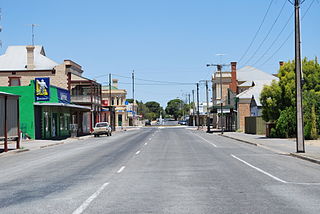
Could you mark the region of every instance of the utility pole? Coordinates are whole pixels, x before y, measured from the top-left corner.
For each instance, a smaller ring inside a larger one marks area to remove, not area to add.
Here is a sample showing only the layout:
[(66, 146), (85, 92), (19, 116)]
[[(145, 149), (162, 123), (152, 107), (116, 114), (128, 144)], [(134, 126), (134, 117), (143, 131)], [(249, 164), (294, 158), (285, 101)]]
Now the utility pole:
[(132, 86), (133, 100), (133, 126), (135, 126), (135, 93), (134, 89), (135, 91), (134, 82), (134, 71), (133, 69), (132, 76)]
[(220, 120), (221, 130), (221, 134), (225, 133), (224, 132), (223, 121), (223, 103), (222, 94), (223, 96), (222, 89), (222, 67), (224, 66), (228, 66), (231, 64), (207, 64), (207, 67), (212, 66), (216, 66), (218, 71), (219, 73), (220, 71), (220, 112), (221, 110), (220, 115)]
[(295, 68), (296, 90), (296, 109), (297, 109), (296, 113), (297, 127), (296, 148), (297, 153), (305, 153), (304, 136), (303, 120), (302, 99), (302, 90), (301, 81), (302, 73), (301, 52), (301, 45), (300, 24), (300, 10), (301, 0), (295, 0), (294, 6), (295, 8)]
[(189, 117), (188, 124), (190, 127), (190, 123), (191, 111), (191, 104), (190, 106), (191, 102), (190, 97), (191, 96), (189, 92), (188, 95), (188, 106), (189, 110), (188, 115)]
[(200, 128), (200, 119), (199, 104), (199, 83), (197, 83), (197, 121), (198, 131)]
[(195, 126), (195, 99), (194, 92), (196, 91), (192, 90), (193, 102), (192, 106), (193, 110), (193, 126)]
[(208, 134), (210, 131), (210, 122), (209, 111), (210, 113), (209, 108), (209, 101), (208, 86), (208, 82), (206, 79), (206, 93), (207, 109), (206, 121), (207, 129)]
[(110, 124), (113, 131), (115, 130), (114, 115), (113, 107), (112, 102), (111, 83), (112, 79), (111, 79), (112, 77), (110, 72), (109, 75), (109, 105), (110, 119), (109, 124)]

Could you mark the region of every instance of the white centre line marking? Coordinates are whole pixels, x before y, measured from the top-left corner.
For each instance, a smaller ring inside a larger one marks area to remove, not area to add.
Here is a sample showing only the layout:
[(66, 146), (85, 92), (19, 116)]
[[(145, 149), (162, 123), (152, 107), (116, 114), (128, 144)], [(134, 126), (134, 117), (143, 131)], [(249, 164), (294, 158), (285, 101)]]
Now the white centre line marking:
[(82, 203), (82, 205), (75, 210), (72, 214), (79, 214), (83, 213), (83, 212), (90, 204), (103, 190), (108, 185), (110, 184), (108, 183), (104, 183), (96, 192), (89, 197), (86, 201)]
[(136, 154), (137, 156), (140, 152), (140, 150), (136, 152)]
[(125, 166), (122, 166), (117, 172), (117, 173), (121, 173), (125, 168)]
[(148, 139), (151, 141), (151, 138)]
[(232, 154), (231, 155), (232, 157), (238, 160), (254, 169), (274, 179), (275, 180), (276, 180), (282, 183), (289, 183), (285, 181), (275, 176), (274, 176), (271, 174), (257, 167), (256, 167), (245, 161)]
[(213, 143), (198, 135), (195, 136), (197, 136), (208, 143), (215, 147), (217, 147), (217, 145)]
[(146, 145), (147, 145), (147, 143), (143, 144)]

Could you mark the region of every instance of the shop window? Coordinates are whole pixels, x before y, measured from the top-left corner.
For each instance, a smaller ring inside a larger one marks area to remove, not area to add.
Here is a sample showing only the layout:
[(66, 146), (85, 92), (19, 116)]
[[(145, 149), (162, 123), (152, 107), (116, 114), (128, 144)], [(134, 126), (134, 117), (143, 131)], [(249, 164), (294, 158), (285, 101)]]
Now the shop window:
[(22, 77), (9, 77), (9, 86), (20, 86), (21, 85), (20, 78)]

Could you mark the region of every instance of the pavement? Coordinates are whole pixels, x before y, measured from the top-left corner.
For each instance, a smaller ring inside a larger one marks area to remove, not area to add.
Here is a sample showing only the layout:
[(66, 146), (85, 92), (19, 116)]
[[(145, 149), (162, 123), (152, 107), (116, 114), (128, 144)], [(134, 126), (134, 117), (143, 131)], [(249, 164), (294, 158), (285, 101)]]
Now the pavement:
[[(95, 137), (92, 135), (87, 135), (79, 137), (62, 139), (60, 140), (22, 140), (20, 144), (20, 149), (16, 149), (16, 141), (8, 142), (8, 152), (0, 152), (0, 157), (3, 156), (20, 153), (29, 151), (34, 150), (41, 149), (54, 146), (70, 143), (76, 143), (80, 141), (78, 140), (84, 140), (89, 139)], [(130, 131), (132, 131), (140, 129), (142, 127), (117, 127), (113, 134), (117, 134), (121, 132)], [(3, 147), (3, 142), (0, 146), (2, 145)]]
[(279, 154), (286, 154), (316, 163), (320, 164), (320, 140), (305, 140), (305, 153), (296, 153), (296, 140), (294, 139), (271, 138), (268, 138), (263, 135), (256, 135), (248, 134), (237, 132), (224, 132), (221, 136), (229, 138), (256, 146), (264, 148), (270, 150)]

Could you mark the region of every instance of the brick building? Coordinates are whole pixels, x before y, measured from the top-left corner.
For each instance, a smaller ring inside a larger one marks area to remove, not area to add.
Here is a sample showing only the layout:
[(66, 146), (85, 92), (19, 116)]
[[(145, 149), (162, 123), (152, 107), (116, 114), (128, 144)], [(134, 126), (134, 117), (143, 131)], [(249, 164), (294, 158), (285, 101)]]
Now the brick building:
[[(265, 84), (270, 84), (273, 80), (277, 80), (278, 78), (270, 74), (250, 66), (246, 66), (240, 69), (237, 69), (237, 62), (231, 62), (231, 71), (225, 71), (219, 70), (215, 72), (212, 76), (212, 80), (213, 86), (212, 90), (213, 96), (213, 109), (214, 115), (217, 119), (217, 123), (212, 125), (215, 127), (221, 128), (221, 124), (225, 129), (230, 130), (244, 130), (244, 118), (251, 115), (251, 100), (254, 95), (255, 99), (259, 99), (261, 90)], [(219, 116), (221, 105), (222, 102), (222, 111), (224, 115), (222, 119)], [(221, 84), (222, 86), (222, 98), (221, 95)]]

